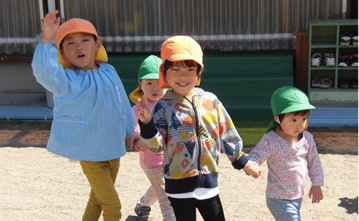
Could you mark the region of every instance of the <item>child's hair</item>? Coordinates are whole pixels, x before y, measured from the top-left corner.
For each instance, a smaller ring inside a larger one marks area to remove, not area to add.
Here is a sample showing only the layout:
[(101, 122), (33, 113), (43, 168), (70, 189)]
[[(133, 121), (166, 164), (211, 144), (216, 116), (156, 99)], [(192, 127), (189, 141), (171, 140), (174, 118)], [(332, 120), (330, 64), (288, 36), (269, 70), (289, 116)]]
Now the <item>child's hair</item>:
[(175, 65), (182, 67), (197, 67), (197, 74), (199, 78), (201, 78), (203, 73), (202, 66), (195, 61), (193, 60), (186, 60), (173, 62), (166, 60), (165, 61), (163, 65), (163, 70), (165, 75), (166, 75), (166, 71), (170, 68)]
[(311, 110), (300, 110), (302, 111), (297, 111), (283, 114), (279, 114), (278, 117), (280, 121), (280, 123), (283, 119), (285, 115), (293, 114), (295, 116), (304, 116), (309, 115), (310, 111)]
[[(62, 40), (60, 44), (59, 43), (59, 48), (62, 49), (63, 47), (63, 43), (67, 36), (65, 36)], [(97, 42), (98, 38), (96, 35), (92, 35), (94, 39), (95, 42)]]

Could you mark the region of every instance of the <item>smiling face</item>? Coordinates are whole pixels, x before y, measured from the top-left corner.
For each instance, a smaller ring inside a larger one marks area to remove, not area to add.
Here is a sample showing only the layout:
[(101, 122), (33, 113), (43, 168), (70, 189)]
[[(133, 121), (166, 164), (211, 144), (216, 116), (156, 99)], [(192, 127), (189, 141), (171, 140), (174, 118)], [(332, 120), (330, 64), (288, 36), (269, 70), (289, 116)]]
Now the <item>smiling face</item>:
[(299, 114), (291, 113), (285, 114), (283, 118), (280, 122), (280, 125), (276, 127), (276, 133), (278, 134), (289, 142), (294, 143), (298, 141), (298, 135), (304, 131), (307, 125), (308, 115), (309, 117), (309, 112), (304, 113), (306, 114)]
[(63, 41), (61, 50), (62, 58), (66, 59), (76, 67), (76, 68), (84, 70), (90, 70), (97, 69), (97, 64), (96, 66), (95, 60), (96, 54), (102, 44), (101, 39), (94, 40), (94, 36), (92, 34), (84, 33), (74, 33), (66, 36)]
[(158, 79), (142, 79), (141, 82), (140, 87), (141, 85), (141, 90), (142, 90), (147, 99), (154, 103), (155, 103), (161, 98), (164, 96), (167, 90), (168, 89), (162, 88), (160, 87)]
[(190, 100), (191, 100), (194, 92), (194, 87), (199, 84), (200, 80), (200, 78), (198, 72), (198, 65), (190, 66), (186, 66), (184, 62), (175, 62), (167, 69), (166, 74), (166, 80), (171, 87), (172, 89), (175, 93), (188, 98)]

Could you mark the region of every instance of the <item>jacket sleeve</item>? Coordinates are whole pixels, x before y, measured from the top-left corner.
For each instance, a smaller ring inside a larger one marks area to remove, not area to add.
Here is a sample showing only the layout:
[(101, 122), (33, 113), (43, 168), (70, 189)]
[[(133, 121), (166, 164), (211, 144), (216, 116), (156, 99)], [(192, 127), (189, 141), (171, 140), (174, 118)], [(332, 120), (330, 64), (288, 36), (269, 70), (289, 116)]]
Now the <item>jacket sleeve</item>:
[[(126, 138), (129, 138), (133, 136), (135, 132), (135, 129), (136, 125), (133, 112), (127, 95), (121, 80), (119, 78), (119, 88), (121, 96), (122, 103), (123, 105), (125, 118), (126, 124)], [(117, 75), (117, 72), (116, 73)]]
[(158, 102), (155, 106), (153, 112), (152, 116), (153, 116), (151, 121), (147, 124), (145, 125), (143, 124), (139, 121), (141, 131), (141, 135), (142, 139), (146, 142), (148, 149), (155, 153), (161, 152), (165, 149), (166, 143), (165, 137), (167, 136), (167, 126), (163, 113), (161, 104)]
[(323, 170), (317, 149), (317, 147), (312, 135), (308, 133), (308, 137), (306, 138), (308, 142), (309, 146), (309, 148), (307, 156), (307, 160), (308, 174), (311, 180), (312, 184), (312, 186), (323, 186), (324, 184), (324, 175)]
[(231, 118), (222, 103), (217, 99), (217, 104), (218, 104), (217, 108), (218, 118), (219, 132), (221, 143), (222, 148), (231, 162), (232, 162), (233, 167), (237, 169), (241, 169), (247, 164), (248, 160), (247, 156), (243, 154), (242, 149), (243, 151), (243, 144), (242, 140), (235, 127)]
[(55, 94), (59, 96), (67, 95), (70, 91), (69, 81), (64, 70), (62, 65), (58, 61), (58, 53), (57, 49), (50, 44), (43, 44), (40, 42), (36, 48), (33, 58), (32, 65), (33, 73), (38, 83), (39, 83), (45, 88)]

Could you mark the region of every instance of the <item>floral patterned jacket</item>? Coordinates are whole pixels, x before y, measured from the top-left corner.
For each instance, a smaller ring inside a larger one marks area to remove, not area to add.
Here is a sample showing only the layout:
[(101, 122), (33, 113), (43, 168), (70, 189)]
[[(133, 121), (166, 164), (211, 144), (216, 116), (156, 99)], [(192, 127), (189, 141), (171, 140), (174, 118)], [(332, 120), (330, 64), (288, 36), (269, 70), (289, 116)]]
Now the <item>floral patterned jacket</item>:
[(166, 192), (175, 194), (190, 192), (199, 187), (208, 188), (213, 188), (218, 186), (218, 164), (221, 148), (225, 152), (235, 169), (242, 169), (249, 159), (242, 153), (242, 140), (225, 108), (216, 96), (199, 88), (195, 88), (195, 92), (192, 101), (169, 90), (166, 95), (160, 100), (157, 103), (153, 110), (153, 117), (151, 122), (145, 125), (141, 124), (141, 136), (148, 145), (149, 149), (155, 152), (164, 151), (164, 174), (166, 181)]

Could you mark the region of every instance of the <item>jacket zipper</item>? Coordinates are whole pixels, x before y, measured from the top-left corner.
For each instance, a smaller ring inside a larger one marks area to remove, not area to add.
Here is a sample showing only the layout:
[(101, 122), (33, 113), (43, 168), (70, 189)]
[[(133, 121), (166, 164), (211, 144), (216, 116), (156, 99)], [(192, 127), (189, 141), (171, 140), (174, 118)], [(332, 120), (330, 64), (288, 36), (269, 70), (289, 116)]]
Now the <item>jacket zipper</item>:
[(196, 126), (195, 131), (196, 129), (196, 134), (198, 142), (199, 149), (198, 154), (198, 164), (197, 162), (198, 171), (199, 187), (200, 187), (201, 180), (200, 165), (201, 149), (202, 149), (201, 144), (200, 136), (199, 131), (199, 122), (197, 109), (195, 103), (195, 98), (193, 95), (192, 100), (192, 102), (188, 99), (185, 97), (184, 98), (191, 104), (195, 114), (195, 118)]

